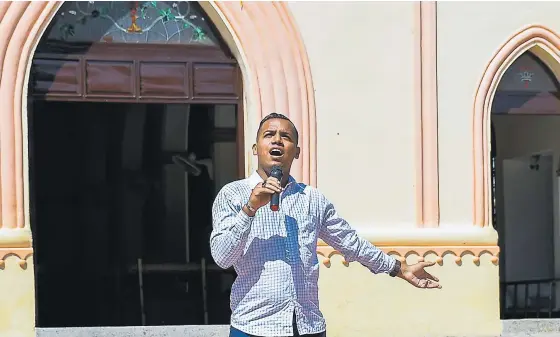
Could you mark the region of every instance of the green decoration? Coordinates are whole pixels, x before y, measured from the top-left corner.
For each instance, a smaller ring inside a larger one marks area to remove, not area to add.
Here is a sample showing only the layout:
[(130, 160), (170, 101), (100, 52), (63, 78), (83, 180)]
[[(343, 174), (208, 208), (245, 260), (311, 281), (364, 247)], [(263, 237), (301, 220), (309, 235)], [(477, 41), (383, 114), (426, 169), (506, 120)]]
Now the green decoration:
[[(111, 2), (103, 1), (98, 2), (94, 1), (75, 1), (64, 3), (58, 17), (58, 33), (52, 32), (50, 38), (71, 41), (117, 43), (156, 43), (203, 44), (212, 45), (218, 43), (210, 32), (207, 21), (199, 10), (197, 6), (188, 1), (167, 1), (127, 2), (115, 1)], [(102, 36), (94, 37), (101, 33), (98, 27), (105, 30)], [(134, 4), (131, 9), (130, 3)]]

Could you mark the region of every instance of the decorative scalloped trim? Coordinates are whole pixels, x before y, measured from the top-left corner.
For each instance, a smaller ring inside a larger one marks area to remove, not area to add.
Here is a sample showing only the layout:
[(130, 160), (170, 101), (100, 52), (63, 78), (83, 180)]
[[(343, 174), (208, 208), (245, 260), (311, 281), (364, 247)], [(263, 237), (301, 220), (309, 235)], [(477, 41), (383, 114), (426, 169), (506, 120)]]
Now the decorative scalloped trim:
[[(378, 247), (391, 256), (396, 256), (399, 260), (404, 261), (408, 256), (413, 255), (419, 256), (418, 260), (423, 262), (427, 255), (432, 254), (438, 255), (435, 261), (442, 266), (444, 256), (451, 254), (455, 256), (454, 260), (457, 265), (461, 265), (464, 256), (469, 255), (473, 255), (473, 262), (478, 266), (480, 262), (480, 257), (484, 254), (492, 254), (491, 260), (493, 264), (497, 265), (499, 261), (498, 255), (500, 250), (498, 246), (454, 246), (432, 247), (423, 247), (402, 246), (398, 247)], [(333, 255), (341, 255), (341, 253), (329, 246), (318, 246), (317, 250), (317, 254), (323, 257), (323, 264), (328, 267), (330, 267), (330, 260)], [(343, 258), (343, 265), (348, 266), (350, 263)]]
[(19, 259), (19, 264), (22, 269), (26, 269), (28, 265), (27, 259), (33, 256), (33, 248), (0, 248), (0, 270), (3, 270), (5, 267), (5, 261), (8, 257), (13, 256), (17, 256)]
[[(499, 246), (460, 246), (438, 247), (408, 247), (402, 246), (400, 247), (380, 247), (383, 251), (392, 256), (396, 256), (399, 260), (404, 261), (409, 255), (417, 255), (419, 261), (424, 261), (425, 257), (430, 254), (436, 254), (437, 257), (435, 261), (442, 266), (444, 256), (450, 254), (455, 256), (454, 260), (457, 265), (461, 265), (464, 256), (469, 255), (473, 255), (473, 262), (478, 265), (480, 262), (480, 257), (484, 254), (492, 254), (491, 262), (498, 265), (499, 259)], [(33, 256), (33, 248), (13, 248), (11, 249), (0, 249), (0, 269), (5, 269), (5, 259), (14, 255), (20, 259), (19, 264), (24, 270), (27, 266), (27, 259)], [(330, 268), (330, 260), (333, 255), (342, 255), (331, 246), (319, 246), (317, 249), (317, 254), (322, 256), (324, 265)], [(342, 263), (347, 267), (350, 263), (343, 258)]]

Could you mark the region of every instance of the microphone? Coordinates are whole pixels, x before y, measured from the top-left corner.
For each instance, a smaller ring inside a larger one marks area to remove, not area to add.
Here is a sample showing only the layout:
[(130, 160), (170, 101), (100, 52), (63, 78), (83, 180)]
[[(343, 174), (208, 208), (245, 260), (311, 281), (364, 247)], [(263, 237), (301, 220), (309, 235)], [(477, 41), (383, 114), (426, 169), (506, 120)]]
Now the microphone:
[[(271, 197), (270, 205), (270, 209), (273, 211), (278, 211), (279, 209), (279, 201), (280, 197), (279, 193), (274, 193)], [(277, 166), (273, 166), (271, 170), (270, 176), (276, 178), (277, 180), (281, 182), (283, 175), (281, 167)]]

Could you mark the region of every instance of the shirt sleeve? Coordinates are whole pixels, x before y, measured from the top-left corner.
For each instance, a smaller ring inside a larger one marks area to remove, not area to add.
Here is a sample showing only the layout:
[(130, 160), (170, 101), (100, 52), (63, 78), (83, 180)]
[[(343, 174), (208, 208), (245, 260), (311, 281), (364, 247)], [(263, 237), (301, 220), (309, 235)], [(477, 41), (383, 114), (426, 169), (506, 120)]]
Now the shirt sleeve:
[(217, 265), (222, 268), (226, 269), (235, 264), (242, 255), (245, 247), (253, 218), (248, 216), (242, 209), (244, 204), (239, 197), (235, 197), (232, 192), (225, 186), (218, 194), (213, 204), (212, 213), (213, 229), (210, 238), (210, 242), (211, 254)]
[(381, 273), (390, 273), (395, 266), (395, 259), (376, 247), (367, 240), (361, 238), (353, 228), (351, 228), (347, 221), (340, 217), (332, 204), (323, 196), (321, 228), (319, 232), (319, 237), (329, 245), (340, 252), (348, 262), (356, 261), (367, 267), (370, 271), (376, 274)]

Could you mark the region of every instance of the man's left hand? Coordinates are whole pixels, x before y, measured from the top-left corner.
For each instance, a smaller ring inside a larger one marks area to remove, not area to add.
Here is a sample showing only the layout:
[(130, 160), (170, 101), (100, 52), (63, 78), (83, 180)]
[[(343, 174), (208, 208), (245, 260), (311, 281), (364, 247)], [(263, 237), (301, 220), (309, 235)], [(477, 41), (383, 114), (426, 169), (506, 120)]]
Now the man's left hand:
[(436, 262), (420, 262), (416, 264), (409, 265), (405, 262), (401, 262), (401, 269), (397, 276), (405, 280), (414, 286), (418, 288), (436, 288), (441, 289), (438, 278), (425, 271), (425, 268), (433, 266)]

